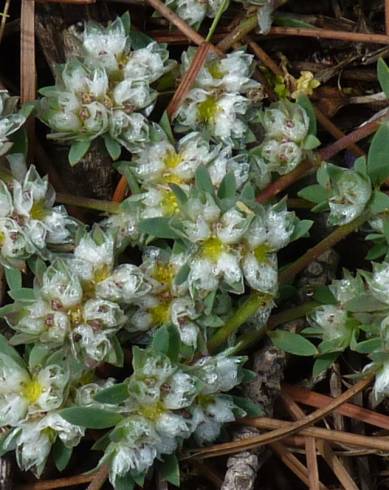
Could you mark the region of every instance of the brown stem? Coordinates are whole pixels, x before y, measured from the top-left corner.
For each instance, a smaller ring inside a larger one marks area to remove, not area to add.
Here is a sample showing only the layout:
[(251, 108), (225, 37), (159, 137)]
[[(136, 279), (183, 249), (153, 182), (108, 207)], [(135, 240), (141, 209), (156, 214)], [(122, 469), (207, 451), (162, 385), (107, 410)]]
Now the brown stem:
[(352, 42), (359, 42), (381, 44), (387, 45), (389, 42), (389, 36), (387, 35), (363, 33), (329, 30), (330, 29), (307, 28), (293, 27), (277, 27), (271, 27), (270, 34), (273, 35), (282, 35), (304, 37), (314, 37), (320, 39), (327, 39), (340, 40)]
[(106, 465), (102, 465), (99, 469), (95, 474), (94, 477), (91, 481), (91, 482), (86, 489), (87, 490), (100, 490), (104, 484), (108, 477), (109, 473), (109, 467)]
[(186, 72), (179, 85), (174, 95), (170, 101), (167, 107), (166, 111), (170, 120), (177, 111), (193, 85), (196, 79), (198, 74), (206, 61), (211, 46), (208, 42), (201, 44), (198, 48), (189, 68)]
[(298, 458), (289, 452), (284, 446), (284, 445), (278, 442), (276, 442), (271, 444), (272, 450), (279, 456), (281, 460), (300, 480), (312, 490), (328, 490), (328, 488), (324, 485), (317, 480), (317, 486), (311, 486), (312, 477), (308, 468), (301, 463)]
[[(314, 438), (310, 437), (305, 437), (306, 462), (308, 470), (309, 482), (309, 486), (310, 490), (319, 490), (319, 475), (317, 459), (316, 442)], [(305, 415), (304, 413), (293, 400), (290, 399), (287, 394), (282, 393), (281, 396), (283, 402), (290, 415), (296, 420), (302, 419)]]
[[(385, 430), (389, 430), (389, 416), (348, 403), (345, 403), (334, 412), (344, 416), (352, 418)], [(319, 408), (324, 406), (334, 398), (326, 395), (311, 391), (302, 387), (289, 385), (283, 385), (283, 392), (289, 396), (295, 401), (311, 407)]]
[(304, 269), (324, 252), (331, 248), (351, 233), (357, 229), (368, 219), (368, 215), (363, 214), (351, 222), (337, 228), (325, 238), (316, 245), (310, 249), (298, 259), (281, 272), (279, 276), (279, 280), (280, 284), (284, 284), (294, 279), (295, 275), (302, 271)]
[(79, 485), (90, 482), (94, 478), (95, 474), (85, 475), (81, 474), (74, 476), (56, 479), (55, 480), (39, 481), (29, 484), (17, 486), (16, 490), (47, 490), (60, 488), (60, 489)]
[[(388, 452), (389, 450), (389, 441), (386, 437), (368, 436), (351, 433), (315, 427), (309, 427), (301, 430), (301, 435), (314, 437), (334, 443), (348, 445), (358, 447), (375, 449), (379, 451)], [(276, 430), (286, 430), (297, 422), (292, 423), (287, 421), (262, 417), (254, 419), (242, 419), (243, 424), (262, 429), (269, 429), (271, 430), (270, 434)], [(250, 440), (246, 443), (248, 444)]]
[[(286, 422), (283, 425), (276, 428), (269, 433), (264, 434), (244, 440), (219, 444), (202, 449), (194, 450), (191, 457), (208, 458), (228, 454), (254, 448), (277, 441), (294, 434), (310, 426), (330, 413), (347, 401), (366, 388), (371, 383), (374, 378), (375, 374), (371, 371), (366, 377), (358, 382), (326, 406), (313, 412), (301, 420), (291, 423)], [(389, 451), (389, 441), (384, 441), (380, 440), (379, 443), (381, 450), (384, 446)]]

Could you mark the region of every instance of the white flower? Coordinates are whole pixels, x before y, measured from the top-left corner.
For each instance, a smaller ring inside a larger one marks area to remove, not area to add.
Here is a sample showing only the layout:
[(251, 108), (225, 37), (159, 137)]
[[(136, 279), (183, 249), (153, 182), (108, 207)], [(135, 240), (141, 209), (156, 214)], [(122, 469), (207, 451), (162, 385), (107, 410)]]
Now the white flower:
[(378, 371), (377, 371), (374, 385), (373, 390), (373, 397), (375, 405), (379, 404), (389, 393), (389, 361), (385, 361), (382, 365)]
[(161, 440), (152, 423), (142, 416), (132, 416), (120, 422), (114, 430), (122, 437), (114, 442), (110, 442), (100, 463), (110, 462), (110, 481), (115, 487), (115, 481), (117, 477), (123, 476), (130, 472), (137, 474), (141, 473), (148, 469), (153, 463), (158, 454), (156, 446)]
[(22, 114), (15, 111), (16, 106), (18, 99), (17, 97), (10, 97), (7, 91), (3, 90), (0, 90), (0, 156), (4, 155), (12, 147), (12, 143), (9, 139), (9, 136), (17, 131), (26, 121), (26, 117)]
[(95, 279), (95, 275), (106, 277), (113, 267), (114, 257), (114, 242), (113, 237), (96, 228), (95, 231), (99, 236), (94, 239), (93, 232), (82, 237), (74, 252), (74, 260), (70, 261), (70, 265), (77, 273), (82, 280), (86, 281)]
[(109, 300), (121, 303), (131, 303), (136, 299), (145, 295), (150, 291), (151, 287), (145, 280), (145, 278), (139, 268), (130, 264), (122, 264), (115, 268), (109, 277), (97, 284), (96, 289), (96, 295)]
[(201, 405), (194, 408), (193, 421), (195, 428), (194, 436), (197, 442), (202, 445), (214, 441), (219, 434), (222, 426), (225, 423), (231, 422), (235, 420), (235, 416), (233, 411), (235, 407), (231, 399), (227, 397), (217, 396), (205, 400)]
[(164, 45), (160, 45), (156, 42), (152, 42), (145, 47), (132, 51), (127, 62), (125, 65), (124, 70), (126, 77), (138, 80), (146, 80), (150, 83), (154, 82), (175, 65), (174, 61), (168, 60), (169, 53)]
[[(248, 54), (241, 50), (238, 50), (228, 54), (221, 59), (211, 55), (199, 73), (196, 79), (196, 86), (205, 89), (213, 89), (215, 88), (222, 89), (227, 92), (239, 93), (243, 93), (249, 90), (260, 90), (260, 84), (251, 78), (253, 67), (253, 55)], [(190, 50), (183, 53), (182, 58), (183, 70), (186, 71), (189, 67), (194, 55), (194, 51)]]
[(309, 318), (310, 323), (314, 326), (320, 326), (322, 329), (322, 337), (324, 341), (331, 341), (348, 337), (350, 333), (350, 331), (347, 325), (347, 321), (348, 317), (347, 312), (337, 305), (323, 305), (317, 308), (316, 308)]
[(166, 5), (175, 10), (179, 16), (187, 22), (192, 26), (198, 26), (202, 22), (206, 15), (207, 11), (207, 2), (203, 2), (198, 0), (166, 0)]
[(66, 265), (63, 261), (57, 259), (49, 266), (44, 275), (42, 280), (41, 295), (47, 300), (51, 302), (51, 305), (54, 309), (59, 310), (63, 308), (66, 309), (77, 306), (81, 301), (83, 294), (82, 287), (79, 280)]
[(211, 394), (219, 392), (225, 392), (229, 391), (240, 382), (239, 367), (244, 363), (245, 359), (244, 357), (229, 357), (222, 353), (215, 356), (204, 357), (195, 363), (195, 374), (204, 384), (202, 390), (202, 394)]
[(248, 99), (242, 95), (234, 93), (223, 93), (220, 95), (213, 94), (201, 88), (194, 88), (188, 94), (186, 98), (174, 116), (177, 124), (177, 130), (197, 130), (202, 127), (206, 128), (212, 137), (222, 141), (227, 144), (236, 144), (245, 138), (247, 130), (247, 124), (240, 118), (246, 114), (250, 103)]
[(27, 414), (34, 414), (49, 411), (57, 408), (62, 404), (64, 391), (68, 381), (68, 374), (62, 367), (55, 365), (46, 366), (36, 373), (30, 374), (25, 366), (20, 364), (12, 358), (4, 354), (0, 354), (0, 425), (3, 426), (7, 425), (16, 426), (20, 420), (23, 420)]
[(16, 455), (18, 466), (24, 471), (32, 470), (35, 476), (39, 477), (43, 470), (52, 446), (58, 436), (66, 447), (70, 448), (78, 445), (84, 433), (84, 429), (66, 422), (57, 412), (52, 412), (37, 420), (27, 421), (23, 422), (15, 432), (11, 432), (5, 444), (16, 444)]
[(362, 214), (371, 196), (372, 191), (370, 182), (368, 178), (357, 173), (351, 170), (338, 168), (337, 174), (333, 178), (331, 184), (332, 195), (329, 199), (330, 214), (328, 219), (328, 223), (334, 225), (342, 225), (350, 222)]
[(389, 304), (389, 263), (383, 262), (382, 264), (374, 263), (373, 266), (373, 275), (369, 282), (369, 289), (370, 291), (376, 299), (384, 303)]

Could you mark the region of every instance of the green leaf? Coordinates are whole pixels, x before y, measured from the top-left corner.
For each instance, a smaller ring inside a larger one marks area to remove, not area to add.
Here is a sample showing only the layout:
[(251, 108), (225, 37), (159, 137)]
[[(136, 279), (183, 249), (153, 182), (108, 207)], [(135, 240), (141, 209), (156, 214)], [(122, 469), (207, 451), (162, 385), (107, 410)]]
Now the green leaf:
[(11, 153), (19, 154), (23, 154), (25, 158), (27, 158), (28, 146), (28, 140), (27, 133), (24, 127), (22, 127), (17, 131), (10, 136), (10, 140), (11, 140), (13, 144), (11, 149)]
[(315, 28), (315, 26), (311, 24), (296, 18), (291, 17), (287, 15), (276, 15), (274, 18), (273, 24), (277, 26), (294, 27), (311, 28)]
[(111, 364), (118, 367), (123, 367), (124, 359), (124, 354), (123, 349), (118, 339), (114, 334), (110, 339), (112, 348), (111, 348), (109, 353), (108, 354), (106, 361)]
[(368, 294), (363, 294), (349, 301), (345, 305), (345, 309), (350, 312), (373, 312), (385, 310), (389, 309), (389, 306), (377, 300)]
[(120, 476), (116, 477), (115, 482), (114, 490), (133, 490), (135, 486), (135, 483), (130, 474), (129, 472), (128, 474), (124, 476)]
[(186, 263), (180, 268), (174, 280), (174, 284), (176, 285), (180, 285), (185, 282), (189, 274), (190, 270), (190, 266)]
[(328, 286), (319, 286), (315, 291), (313, 296), (313, 300), (325, 305), (334, 305), (338, 304), (338, 302)]
[(388, 210), (389, 210), (389, 196), (382, 192), (378, 190), (374, 191), (369, 206), (370, 209), (373, 214), (379, 214)]
[(387, 98), (389, 99), (389, 68), (385, 61), (381, 58), (379, 58), (377, 65), (377, 69), (378, 79), (381, 87)]
[(234, 403), (240, 408), (245, 411), (247, 416), (250, 417), (256, 417), (263, 416), (264, 414), (264, 410), (262, 406), (258, 404), (247, 398), (239, 397), (237, 396), (233, 396)]
[(55, 465), (57, 469), (61, 472), (65, 469), (69, 462), (72, 454), (73, 448), (69, 448), (65, 446), (59, 437), (55, 441), (53, 448), (52, 453)]
[(114, 426), (120, 422), (123, 418), (120, 414), (102, 409), (89, 407), (72, 407), (61, 410), (59, 413), (65, 420), (72, 424), (91, 429), (105, 429)]
[(389, 125), (386, 123), (382, 123), (373, 138), (368, 153), (368, 173), (374, 185), (381, 185), (389, 175)]
[(177, 234), (171, 227), (169, 218), (161, 217), (157, 217), (155, 218), (150, 218), (140, 221), (139, 226), (139, 230), (143, 233), (153, 236), (157, 238), (172, 239), (176, 239), (180, 237)]
[(48, 346), (44, 344), (35, 344), (32, 348), (29, 355), (28, 362), (30, 370), (33, 370), (38, 367), (43, 365), (44, 362), (51, 352), (52, 352)]
[(162, 116), (159, 123), (162, 128), (163, 129), (171, 144), (175, 145), (176, 142), (173, 133), (169, 118), (166, 112), (167, 111), (165, 111)]
[(299, 220), (295, 225), (294, 230), (291, 236), (290, 241), (294, 241), (305, 236), (307, 236), (310, 234), (308, 233), (314, 222), (311, 220)]
[(161, 326), (156, 332), (152, 341), (152, 349), (157, 352), (164, 354), (168, 357), (174, 362), (178, 359), (180, 351), (181, 343), (180, 336), (177, 327), (171, 324)]
[(27, 288), (16, 288), (18, 289), (13, 289), (8, 292), (9, 296), (16, 301), (28, 302), (32, 302), (36, 301), (35, 293), (33, 289)]
[(208, 170), (202, 165), (198, 167), (196, 171), (195, 176), (196, 187), (200, 190), (208, 193), (213, 194), (214, 189)]
[(317, 133), (317, 125), (315, 111), (313, 106), (311, 102), (308, 97), (304, 94), (300, 94), (297, 99), (297, 103), (305, 110), (309, 118), (309, 131), (308, 129), (309, 134), (314, 135), (314, 137)]
[(180, 474), (179, 463), (177, 457), (173, 454), (169, 455), (165, 455), (160, 465), (160, 474), (162, 479), (178, 487), (180, 486)]
[(21, 289), (22, 287), (22, 274), (19, 269), (5, 267), (4, 270), (6, 279), (9, 289), (13, 290), (14, 289)]
[(236, 180), (233, 172), (228, 172), (223, 179), (221, 183), (217, 194), (220, 199), (231, 199), (235, 197), (236, 191)]
[(314, 135), (313, 134), (309, 134), (305, 140), (303, 145), (303, 149), (310, 151), (320, 146), (321, 144), (320, 140)]
[(255, 201), (256, 196), (254, 187), (250, 183), (246, 183), (244, 186), (240, 195), (240, 200), (246, 203), (251, 203)]
[(147, 46), (155, 40), (141, 32), (132, 30), (129, 35), (129, 36), (131, 40), (131, 47), (135, 50), (141, 49)]
[(379, 258), (385, 255), (388, 250), (388, 244), (386, 243), (378, 243), (371, 247), (369, 251), (366, 255), (366, 259), (369, 260), (374, 260)]
[(22, 358), (16, 350), (10, 345), (9, 344), (7, 339), (1, 334), (0, 335), (0, 353), (4, 354), (12, 359), (19, 365), (24, 369), (26, 369), (26, 367), (25, 363)]
[(328, 369), (336, 360), (340, 353), (336, 352), (334, 353), (330, 353), (322, 355), (315, 360), (313, 367), (312, 375), (315, 379), (316, 378)]
[(382, 346), (382, 342), (381, 338), (373, 338), (359, 343), (354, 346), (353, 349), (355, 351), (362, 354), (369, 354), (377, 350)]
[(128, 10), (120, 17), (124, 27), (125, 31), (127, 35), (131, 32), (131, 17), (128, 11)]
[(105, 134), (104, 137), (104, 142), (106, 149), (110, 156), (114, 161), (118, 159), (120, 157), (121, 151), (122, 149), (120, 144), (112, 138), (109, 134)]
[(73, 166), (75, 165), (85, 156), (89, 149), (91, 144), (90, 140), (81, 140), (83, 141), (78, 141), (74, 143), (70, 146), (69, 154), (68, 157), (70, 165)]
[(297, 193), (299, 197), (304, 199), (318, 204), (324, 201), (327, 201), (329, 197), (329, 193), (319, 184), (315, 184), (306, 187)]
[(111, 404), (119, 404), (124, 401), (128, 399), (129, 395), (127, 383), (120, 383), (104, 389), (98, 392), (94, 397), (97, 402)]
[(184, 205), (188, 200), (188, 197), (184, 190), (179, 186), (176, 184), (170, 184), (170, 187), (171, 189), (174, 193), (176, 198), (180, 205)]
[(318, 352), (315, 346), (308, 340), (302, 336), (298, 334), (289, 332), (285, 330), (276, 330), (268, 334), (275, 346), (288, 353), (301, 356), (315, 356)]

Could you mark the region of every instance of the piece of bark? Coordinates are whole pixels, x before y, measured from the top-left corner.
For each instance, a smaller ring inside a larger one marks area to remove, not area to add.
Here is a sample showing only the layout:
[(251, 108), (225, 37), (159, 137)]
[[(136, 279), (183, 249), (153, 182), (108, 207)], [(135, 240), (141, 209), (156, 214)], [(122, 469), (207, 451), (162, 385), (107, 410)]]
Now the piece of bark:
[[(265, 346), (255, 354), (252, 369), (257, 375), (255, 379), (244, 387), (244, 396), (257, 403), (263, 406), (264, 411), (267, 416), (273, 415), (273, 408), (274, 400), (278, 397), (280, 390), (280, 385), (283, 378), (283, 374), (285, 361), (285, 356), (283, 352), (266, 342)], [(245, 451), (229, 457), (227, 463), (227, 469), (221, 490), (253, 490), (258, 472), (260, 468), (267, 458), (269, 452), (265, 447), (261, 447), (255, 450)], [(235, 431), (233, 436), (234, 440), (240, 440), (258, 435), (259, 431), (251, 427), (243, 427)]]
[[(69, 146), (50, 142), (43, 142), (47, 152), (60, 176), (63, 180), (68, 191), (76, 195), (104, 199), (111, 199), (114, 188), (115, 178), (115, 171), (112, 165), (112, 160), (105, 149), (102, 139), (98, 138), (92, 144), (90, 149), (84, 158), (75, 166), (71, 167), (68, 161)], [(37, 4), (36, 29), (37, 37), (47, 63), (53, 75), (57, 64), (64, 63), (67, 58), (78, 55), (77, 44), (69, 33), (68, 28), (76, 23), (91, 19), (100, 21), (109, 19), (109, 13), (101, 3), (87, 6), (65, 6), (49, 4)], [(42, 71), (45, 67), (40, 67)]]

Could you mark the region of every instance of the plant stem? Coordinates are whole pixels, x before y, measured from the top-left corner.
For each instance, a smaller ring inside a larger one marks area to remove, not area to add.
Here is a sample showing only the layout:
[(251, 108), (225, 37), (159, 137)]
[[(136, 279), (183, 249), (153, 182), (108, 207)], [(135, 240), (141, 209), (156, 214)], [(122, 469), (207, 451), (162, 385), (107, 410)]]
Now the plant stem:
[(217, 48), (222, 51), (226, 51), (237, 42), (242, 39), (253, 30), (258, 26), (257, 14), (253, 15), (245, 19), (232, 31), (224, 37), (222, 41), (217, 44)]
[(207, 35), (206, 40), (208, 42), (210, 42), (216, 29), (219, 22), (222, 16), (222, 15), (228, 7), (229, 5), (229, 0), (223, 0), (214, 18)]
[(229, 337), (238, 330), (241, 325), (243, 324), (258, 311), (258, 309), (264, 306), (272, 300), (270, 295), (264, 295), (263, 293), (253, 292), (243, 304), (238, 308), (236, 312), (217, 332), (208, 342), (208, 349), (211, 353), (226, 342)]
[(280, 284), (284, 284), (294, 279), (295, 275), (302, 271), (305, 268), (312, 262), (326, 251), (331, 248), (361, 226), (369, 217), (368, 213), (364, 213), (353, 221), (347, 224), (341, 226), (336, 229), (325, 238), (309, 250), (280, 273), (279, 280)]
[(257, 342), (271, 330), (278, 326), (297, 319), (303, 317), (319, 305), (319, 303), (312, 301), (281, 312), (271, 316), (267, 324), (263, 328), (255, 329), (249, 331), (237, 338), (236, 345), (236, 353), (243, 350)]
[[(309, 250), (293, 263), (281, 272), (279, 278), (279, 283), (284, 284), (292, 280), (296, 274), (300, 272), (313, 261), (325, 252), (358, 228), (370, 217), (365, 213), (351, 222), (336, 229), (325, 238)], [(263, 306), (269, 301), (268, 296), (264, 302), (264, 296), (256, 292), (252, 292), (247, 299), (237, 310), (234, 314), (218, 332), (212, 337), (208, 343), (208, 347), (211, 353), (225, 343), (229, 337), (233, 334), (251, 317)], [(258, 332), (247, 334), (247, 336), (242, 336), (241, 341), (244, 344), (239, 344), (239, 350), (250, 345), (264, 336), (268, 330), (268, 325), (265, 328), (258, 330)], [(283, 320), (279, 324), (294, 319), (287, 316), (285, 311)], [(278, 325), (270, 326), (269, 328), (273, 328)]]
[(117, 214), (119, 211), (119, 204), (115, 202), (108, 201), (96, 199), (88, 198), (61, 193), (56, 193), (56, 202), (68, 205), (99, 211), (112, 214)]

